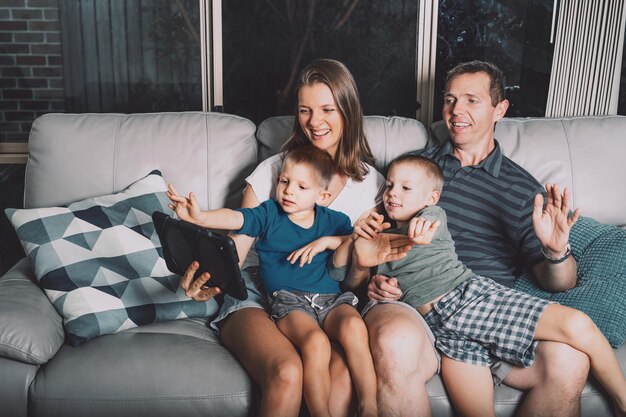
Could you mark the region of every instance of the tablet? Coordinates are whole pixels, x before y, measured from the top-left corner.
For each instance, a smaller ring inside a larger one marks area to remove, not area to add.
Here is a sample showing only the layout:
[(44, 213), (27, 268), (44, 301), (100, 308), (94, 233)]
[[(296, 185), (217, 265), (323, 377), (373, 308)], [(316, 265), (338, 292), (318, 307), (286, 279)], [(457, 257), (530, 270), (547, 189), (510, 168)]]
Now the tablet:
[(247, 298), (247, 292), (238, 263), (238, 256), (234, 241), (228, 236), (210, 231), (204, 228), (182, 220), (175, 219), (162, 212), (156, 211), (151, 215), (163, 249), (163, 255), (169, 270), (174, 273), (182, 276), (193, 260), (198, 261), (199, 267), (195, 274), (194, 279), (207, 271), (211, 276), (206, 285), (220, 288), (222, 292), (230, 295), (238, 299), (243, 300)]

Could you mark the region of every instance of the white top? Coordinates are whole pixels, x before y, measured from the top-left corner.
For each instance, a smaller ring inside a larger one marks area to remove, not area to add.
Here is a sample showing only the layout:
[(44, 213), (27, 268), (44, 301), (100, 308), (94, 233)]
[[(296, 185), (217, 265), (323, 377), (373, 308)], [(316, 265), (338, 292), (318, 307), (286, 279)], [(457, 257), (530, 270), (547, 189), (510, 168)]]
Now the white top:
[[(328, 208), (344, 213), (349, 217), (352, 224), (366, 211), (374, 208), (382, 202), (382, 197), (385, 186), (385, 178), (372, 166), (367, 164), (369, 170), (362, 182), (356, 182), (350, 177), (343, 188), (330, 204)], [(275, 192), (278, 179), (282, 166), (282, 152), (262, 161), (250, 176), (246, 177), (246, 182), (251, 186), (258, 200), (262, 202), (275, 197)], [(258, 265), (258, 259), (254, 250), (250, 250), (243, 267)]]

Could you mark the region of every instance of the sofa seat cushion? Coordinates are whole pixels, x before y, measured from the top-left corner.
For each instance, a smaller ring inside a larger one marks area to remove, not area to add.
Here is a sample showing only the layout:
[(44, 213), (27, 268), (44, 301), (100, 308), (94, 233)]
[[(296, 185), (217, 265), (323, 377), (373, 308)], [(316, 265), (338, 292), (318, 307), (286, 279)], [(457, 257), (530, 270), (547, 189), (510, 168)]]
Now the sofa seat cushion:
[(133, 417), (142, 416), (247, 416), (252, 402), (253, 386), (246, 373), (234, 357), (219, 343), (213, 332), (208, 329), (204, 320), (179, 320), (174, 322), (155, 324), (93, 339), (77, 347), (63, 346), (51, 361), (41, 368), (35, 381), (31, 386), (29, 410), (37, 416), (86, 415), (94, 417), (103, 416)]
[(151, 216), (155, 210), (170, 212), (165, 192), (166, 186), (159, 172), (156, 171), (134, 183), (122, 192), (75, 202), (66, 207), (55, 207), (39, 209), (7, 210), (9, 218), (16, 230), (42, 288), (59, 313), (63, 316), (69, 344), (76, 345), (97, 336), (156, 321), (163, 321), (191, 317), (207, 317), (217, 310), (216, 302), (199, 303), (188, 299), (179, 285), (180, 277), (171, 273), (166, 267)]
[(547, 292), (538, 287), (536, 283), (525, 279), (519, 279), (516, 283), (516, 288), (542, 298), (548, 299), (580, 310), (589, 315), (604, 334), (614, 348), (621, 346), (626, 339), (626, 230), (617, 227), (612, 225), (602, 224), (589, 217), (581, 217), (573, 227), (570, 234), (570, 240), (573, 255), (578, 265), (578, 282), (575, 288), (565, 292), (553, 293)]

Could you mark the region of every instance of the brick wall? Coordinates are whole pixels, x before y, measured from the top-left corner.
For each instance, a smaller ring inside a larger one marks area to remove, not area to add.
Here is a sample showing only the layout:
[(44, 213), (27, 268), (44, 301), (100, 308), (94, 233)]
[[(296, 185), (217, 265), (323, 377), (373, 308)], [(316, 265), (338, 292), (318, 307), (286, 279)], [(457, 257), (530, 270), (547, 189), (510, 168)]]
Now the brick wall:
[(64, 111), (64, 95), (63, 67), (58, 0), (1, 0), (0, 5), (0, 142), (26, 142), (32, 121), (44, 113)]

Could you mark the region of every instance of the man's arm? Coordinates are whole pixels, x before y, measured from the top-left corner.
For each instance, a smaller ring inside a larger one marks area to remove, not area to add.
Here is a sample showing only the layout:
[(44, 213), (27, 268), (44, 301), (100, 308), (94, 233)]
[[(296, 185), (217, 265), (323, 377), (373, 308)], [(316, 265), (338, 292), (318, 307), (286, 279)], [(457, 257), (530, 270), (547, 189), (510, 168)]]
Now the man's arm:
[(350, 267), (346, 276), (344, 283), (348, 288), (356, 288), (369, 277), (370, 267), (376, 266), (386, 262), (390, 262), (404, 258), (413, 245), (410, 239), (405, 235), (380, 233), (373, 239), (367, 239), (360, 237), (354, 240), (354, 248), (352, 251), (352, 258), (349, 264)]
[(532, 217), (534, 231), (541, 244), (545, 260), (536, 265), (533, 269), (538, 282), (546, 291), (557, 292), (563, 291), (573, 288), (577, 281), (577, 265), (575, 260), (571, 255), (568, 243), (570, 230), (580, 215), (580, 210), (576, 209), (570, 217), (569, 213), (571, 206), (571, 191), (566, 188), (561, 196), (558, 185), (546, 184), (547, 201), (545, 209), (542, 209), (544, 199), (540, 193), (535, 197)]

